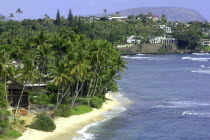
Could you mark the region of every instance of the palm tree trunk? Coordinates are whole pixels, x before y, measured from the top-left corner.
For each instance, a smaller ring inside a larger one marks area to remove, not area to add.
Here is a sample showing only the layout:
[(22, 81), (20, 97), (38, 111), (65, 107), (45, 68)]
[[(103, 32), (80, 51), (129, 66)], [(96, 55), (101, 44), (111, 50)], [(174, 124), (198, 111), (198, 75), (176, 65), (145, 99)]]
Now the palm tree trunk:
[(21, 100), (25, 89), (25, 85), (24, 85), (22, 90), (21, 93), (20, 97), (18, 101), (17, 107), (15, 113), (15, 115), (16, 117), (17, 113), (20, 103)]
[(84, 80), (79, 90), (78, 89), (76, 95), (72, 101), (71, 108), (69, 109), (73, 109), (74, 105), (75, 102), (83, 86), (85, 82), (85, 80)]
[(4, 82), (5, 86), (5, 90), (6, 96), (5, 94), (6, 98), (6, 106), (8, 109), (8, 94), (6, 82), (6, 74), (5, 76), (5, 80), (4, 78), (5, 82), (4, 80), (5, 84)]
[(60, 88), (60, 84), (59, 86), (57, 96), (57, 102), (56, 109), (58, 106), (59, 96), (60, 92), (59, 94)]
[(89, 96), (91, 87), (92, 87), (93, 79), (91, 79), (90, 82), (88, 89), (87, 95), (86, 96), (86, 100), (88, 96)]

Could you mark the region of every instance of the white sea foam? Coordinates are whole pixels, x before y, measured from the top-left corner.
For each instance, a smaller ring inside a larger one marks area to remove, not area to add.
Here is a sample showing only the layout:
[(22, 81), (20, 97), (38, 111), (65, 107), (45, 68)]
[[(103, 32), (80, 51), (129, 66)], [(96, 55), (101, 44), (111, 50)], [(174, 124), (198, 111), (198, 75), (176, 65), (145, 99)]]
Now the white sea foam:
[(182, 57), (182, 60), (186, 60), (199, 61), (206, 61), (210, 60), (210, 58), (200, 58), (186, 57)]
[(188, 115), (193, 116), (206, 117), (210, 117), (210, 112), (202, 112), (188, 111), (184, 111), (182, 114), (183, 116)]
[(89, 133), (87, 131), (88, 129), (94, 126), (96, 126), (109, 120), (114, 117), (118, 116), (118, 115), (126, 110), (126, 108), (122, 107), (116, 107), (112, 108), (112, 110), (107, 112), (101, 113), (101, 115), (106, 117), (107, 118), (101, 121), (96, 122), (86, 126), (80, 130), (78, 131), (77, 132), (83, 136), (79, 137), (74, 137), (73, 140), (92, 140), (96, 139), (94, 138), (96, 135), (97, 134)]
[(210, 106), (210, 103), (201, 102), (191, 101), (172, 101), (168, 102), (164, 102), (164, 105), (161, 105), (153, 106), (153, 108), (193, 108), (201, 106)]
[(158, 105), (156, 106), (151, 107), (154, 108), (185, 108), (187, 107), (176, 106), (164, 105)]
[(137, 60), (166, 60), (166, 59), (155, 57), (147, 57), (133, 56), (122, 56), (123, 58)]
[(200, 69), (196, 70), (192, 70), (191, 72), (195, 73), (199, 73), (210, 74), (210, 70), (203, 70)]
[(202, 68), (206, 67), (204, 66), (206, 65), (201, 65)]
[(93, 123), (89, 125), (85, 126), (85, 127), (78, 131), (77, 132), (83, 136), (79, 137), (74, 137), (73, 140), (94, 140), (94, 138), (95, 134), (89, 133), (87, 133), (87, 131), (90, 127), (97, 126), (99, 124), (104, 122), (108, 120), (109, 119), (104, 119), (106, 120), (99, 121), (95, 123)]
[(209, 53), (193, 53), (193, 55), (210, 55)]
[(145, 54), (138, 54), (136, 55), (142, 56), (143, 55), (147, 55)]

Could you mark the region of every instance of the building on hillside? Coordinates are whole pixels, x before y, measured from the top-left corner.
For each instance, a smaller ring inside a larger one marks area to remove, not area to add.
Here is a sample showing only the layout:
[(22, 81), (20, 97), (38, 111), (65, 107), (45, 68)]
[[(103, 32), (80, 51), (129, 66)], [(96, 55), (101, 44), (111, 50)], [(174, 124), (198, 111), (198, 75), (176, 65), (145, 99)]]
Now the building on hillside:
[(154, 21), (158, 21), (159, 19), (160, 18), (156, 15), (152, 15), (153, 22)]
[(160, 29), (164, 30), (165, 32), (169, 34), (173, 32), (172, 31), (171, 27), (167, 27), (166, 25), (153, 25)]
[(150, 38), (149, 41), (151, 44), (160, 44), (162, 40), (162, 37), (156, 37), (154, 38)]
[(158, 37), (154, 37), (156, 38), (150, 38), (149, 41), (151, 44), (176, 44), (177, 42), (178, 41), (174, 38)]
[[(8, 91), (8, 98), (11, 103), (12, 108), (13, 107), (17, 106), (19, 100), (21, 97), (20, 103), (20, 107), (23, 108), (28, 108), (29, 106), (29, 92), (33, 91), (34, 92), (42, 89), (46, 89), (46, 84), (21, 84), (14, 80), (9, 80), (7, 81)], [(21, 96), (22, 90), (23, 92), (22, 98)], [(25, 85), (25, 89), (23, 91), (23, 89)]]
[(171, 27), (165, 27), (164, 30), (165, 32), (170, 34), (171, 32), (172, 34), (172, 30)]
[(127, 43), (130, 44), (140, 44), (141, 42), (141, 37), (132, 35), (133, 36), (127, 37)]
[(86, 22), (90, 22), (99, 21), (100, 19), (100, 17), (94, 16), (90, 16), (85, 18), (86, 20)]
[(210, 46), (210, 40), (208, 39), (201, 39), (200, 43), (202, 44), (200, 45), (206, 46)]
[(111, 15), (107, 17), (109, 21), (124, 21), (128, 18), (126, 17), (124, 17), (120, 15)]

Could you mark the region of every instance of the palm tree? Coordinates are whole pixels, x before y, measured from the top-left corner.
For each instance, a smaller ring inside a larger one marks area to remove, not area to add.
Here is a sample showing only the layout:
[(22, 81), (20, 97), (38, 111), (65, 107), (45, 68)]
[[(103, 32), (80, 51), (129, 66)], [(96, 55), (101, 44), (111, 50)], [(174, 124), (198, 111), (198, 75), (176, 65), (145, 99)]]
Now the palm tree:
[(23, 13), (21, 9), (19, 7), (16, 12), (17, 13), (19, 14), (19, 22), (20, 20), (20, 14), (22, 14)]
[(5, 16), (1, 16), (0, 19), (0, 20), (4, 21), (5, 20)]
[(120, 14), (118, 10), (116, 13), (116, 15), (119, 15)]
[(9, 17), (12, 21), (12, 17), (13, 19), (15, 17), (13, 13), (10, 13)]
[(107, 9), (104, 9), (104, 11), (103, 11), (105, 14), (106, 17)]
[(46, 20), (50, 18), (46, 13), (44, 16), (44, 17)]
[(32, 60), (31, 61), (28, 56), (24, 58), (23, 63), (23, 69), (21, 69), (19, 73), (20, 73), (20, 77), (19, 75), (18, 80), (21, 81), (19, 82), (23, 84), (23, 88), (21, 92), (21, 94), (19, 98), (15, 113), (15, 117), (17, 115), (17, 111), (20, 105), (20, 102), (22, 98), (25, 88), (27, 83), (31, 83), (33, 84), (38, 78), (39, 73), (38, 70), (35, 69), (35, 66)]
[(4, 81), (5, 87), (6, 97), (6, 101), (8, 105), (7, 89), (6, 84), (7, 80), (7, 76), (8, 77), (13, 75), (13, 71), (12, 60), (10, 58), (10, 53), (9, 55), (6, 51), (5, 53), (5, 50), (1, 50), (0, 53), (0, 75), (1, 79), (5, 80)]
[[(71, 110), (74, 106), (74, 104), (77, 98), (83, 87), (85, 82), (86, 82), (88, 72), (90, 68), (88, 59), (87, 58), (88, 55), (86, 51), (82, 50), (81, 51), (75, 54), (75, 58), (70, 64), (72, 65), (72, 69), (70, 73), (74, 78), (76, 82), (75, 90), (74, 95), (74, 97), (71, 104)], [(80, 84), (80, 88), (79, 86)]]
[(65, 89), (64, 88), (68, 87), (68, 84), (69, 86), (71, 82), (74, 82), (74, 79), (73, 78), (69, 76), (69, 71), (70, 71), (68, 67), (68, 66), (64, 60), (57, 60), (55, 65), (51, 65), (51, 69), (49, 70), (51, 74), (51, 77), (54, 79), (52, 80), (54, 84), (58, 87), (57, 100), (57, 104), (56, 108), (58, 107), (62, 99), (65, 97), (69, 90), (69, 88)]

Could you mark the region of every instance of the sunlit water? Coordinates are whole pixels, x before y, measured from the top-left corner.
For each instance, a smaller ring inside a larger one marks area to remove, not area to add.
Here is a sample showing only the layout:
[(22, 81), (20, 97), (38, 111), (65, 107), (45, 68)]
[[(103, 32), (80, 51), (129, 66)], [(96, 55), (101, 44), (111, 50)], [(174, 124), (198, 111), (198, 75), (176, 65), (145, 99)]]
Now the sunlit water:
[(128, 63), (128, 69), (126, 70), (126, 74), (119, 83), (120, 87), (120, 93), (125, 97), (133, 101), (134, 103), (128, 107), (119, 108), (112, 114), (105, 120), (84, 128), (81, 132), (87, 136), (81, 139), (112, 140), (210, 140), (210, 63), (210, 55), (206, 54), (193, 54), (191, 55), (146, 55), (126, 56), (124, 57)]

